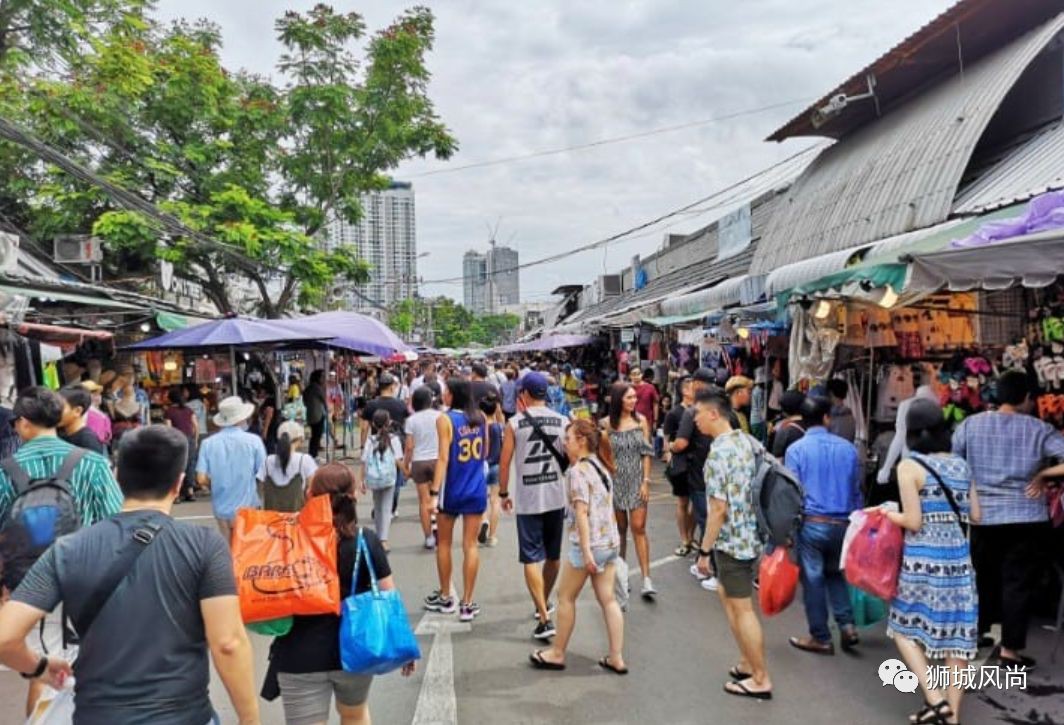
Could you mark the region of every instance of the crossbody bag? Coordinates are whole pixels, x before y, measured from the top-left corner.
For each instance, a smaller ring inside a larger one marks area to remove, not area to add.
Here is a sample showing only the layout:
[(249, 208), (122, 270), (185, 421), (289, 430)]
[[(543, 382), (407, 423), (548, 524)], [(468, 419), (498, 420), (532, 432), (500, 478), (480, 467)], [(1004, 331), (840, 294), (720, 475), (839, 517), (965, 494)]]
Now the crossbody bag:
[(964, 536), (967, 537), (968, 531), (968, 525), (964, 522), (962, 513), (952, 490), (946, 483), (940, 474), (924, 461), (914, 457), (912, 459), (922, 466), (925, 470), (932, 474), (939, 484), (951, 508), (956, 515), (958, 524)]
[(537, 438), (541, 441), (558, 464), (562, 473), (565, 473), (569, 467), (569, 462), (568, 458), (558, 451), (550, 439), (544, 432), (542, 428), (534, 417), (527, 410), (522, 412), (522, 416), (529, 422), (533, 429), (533, 437)]

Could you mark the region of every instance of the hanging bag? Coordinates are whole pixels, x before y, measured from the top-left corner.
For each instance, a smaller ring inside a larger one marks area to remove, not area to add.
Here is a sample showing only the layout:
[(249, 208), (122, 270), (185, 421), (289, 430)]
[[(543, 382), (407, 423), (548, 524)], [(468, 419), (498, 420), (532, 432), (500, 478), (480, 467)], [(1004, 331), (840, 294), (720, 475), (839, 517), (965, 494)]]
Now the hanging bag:
[(848, 582), (861, 590), (888, 601), (895, 598), (902, 557), (903, 535), (900, 527), (889, 521), (885, 512), (877, 510), (868, 512), (848, 550), (845, 562), (845, 575)]
[(297, 514), (246, 509), (238, 510), (234, 528), (232, 553), (242, 617), (245, 623), (274, 620), (295, 615), (338, 614), (341, 599), (337, 569), (337, 534), (333, 523), (330, 496), (322, 495), (311, 498)]
[[(339, 637), (342, 668), (346, 672), (367, 675), (386, 674), (420, 658), (420, 651), (399, 592), (395, 590), (380, 591), (370, 552), (360, 528), (357, 540), (357, 549), (350, 595), (343, 599)], [(355, 593), (360, 563), (364, 556), (372, 590), (359, 594)]]
[(778, 546), (769, 554), (763, 557), (759, 565), (759, 582), (758, 597), (761, 610), (767, 616), (772, 616), (781, 612), (789, 606), (795, 597), (799, 576), (799, 568), (790, 558), (786, 547)]

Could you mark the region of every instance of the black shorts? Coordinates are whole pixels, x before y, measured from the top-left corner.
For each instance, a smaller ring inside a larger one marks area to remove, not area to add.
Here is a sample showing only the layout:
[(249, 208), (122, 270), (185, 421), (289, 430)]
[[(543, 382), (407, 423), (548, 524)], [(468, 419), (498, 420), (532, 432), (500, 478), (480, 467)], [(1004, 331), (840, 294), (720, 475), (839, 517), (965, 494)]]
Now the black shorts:
[(678, 473), (666, 472), (666, 476), (671, 486), (673, 496), (677, 497), (688, 498), (690, 495), (690, 489), (687, 471)]
[(545, 560), (556, 561), (560, 559), (562, 542), (564, 534), (565, 510), (559, 509), (539, 514), (520, 514), (516, 515), (519, 546), (519, 561), (524, 564), (539, 563)]

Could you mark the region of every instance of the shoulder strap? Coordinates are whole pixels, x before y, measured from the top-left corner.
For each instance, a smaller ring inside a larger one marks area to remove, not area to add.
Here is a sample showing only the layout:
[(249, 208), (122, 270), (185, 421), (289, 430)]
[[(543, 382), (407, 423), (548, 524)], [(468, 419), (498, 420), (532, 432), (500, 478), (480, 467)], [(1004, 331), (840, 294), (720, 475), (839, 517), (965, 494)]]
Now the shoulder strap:
[(911, 458), (933, 475), (939, 484), (950, 506), (957, 518), (958, 524), (964, 534), (967, 535), (968, 526), (964, 523), (962, 514), (954, 493), (938, 472), (926, 462), (916, 457)]
[(356, 559), (352, 576), (351, 595), (354, 596), (357, 586), (358, 572), (364, 551), (365, 555), (366, 564), (372, 590), (375, 595), (379, 594), (378, 582), (371, 555), (368, 550), (368, 545), (365, 540), (362, 527), (359, 527), (356, 545)]
[(71, 481), (71, 478), (76, 468), (88, 451), (81, 448), (75, 447), (67, 453), (60, 468), (53, 478), (63, 481)]
[(71, 618), (79, 638), (83, 640), (91, 626), (110, 600), (112, 596), (131, 571), (137, 559), (157, 537), (162, 530), (172, 525), (172, 519), (166, 517), (163, 521), (146, 523), (136, 529), (117, 554), (109, 567), (99, 581), (98, 585), (82, 603), (78, 616)]
[(532, 427), (534, 435), (542, 441), (557, 463), (561, 471), (564, 472), (568, 469), (569, 464), (568, 459), (561, 454), (546, 435), (537, 421), (526, 409), (522, 414)]
[(0, 466), (8, 476), (16, 496), (21, 492), (28, 488), (30, 481), (29, 477), (23, 468), (19, 465), (13, 455), (0, 461)]
[(608, 492), (610, 491), (609, 477), (606, 474), (593, 459), (587, 457), (586, 461), (591, 465), (598, 475), (602, 483)]

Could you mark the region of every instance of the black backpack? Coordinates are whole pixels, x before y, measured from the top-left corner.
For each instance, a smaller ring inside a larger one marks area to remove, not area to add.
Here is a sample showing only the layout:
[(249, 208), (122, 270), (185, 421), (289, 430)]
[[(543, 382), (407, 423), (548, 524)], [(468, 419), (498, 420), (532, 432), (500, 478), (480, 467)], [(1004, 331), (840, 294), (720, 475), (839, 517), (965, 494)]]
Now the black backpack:
[(59, 537), (73, 532), (81, 527), (81, 519), (75, 501), (71, 480), (74, 470), (87, 451), (75, 447), (67, 454), (56, 473), (49, 477), (32, 479), (13, 457), (6, 458), (0, 464), (9, 479), (14, 492), (14, 498), (0, 526), (0, 560), (3, 566), (1, 581), (9, 590), (14, 590), (34, 563)]
[(804, 498), (804, 490), (796, 475), (765, 449), (761, 443), (751, 436), (747, 436), (755, 451), (755, 472), (752, 484), (752, 498), (758, 525), (758, 535), (762, 542), (776, 546), (794, 546), (797, 542), (798, 531), (801, 527)]

